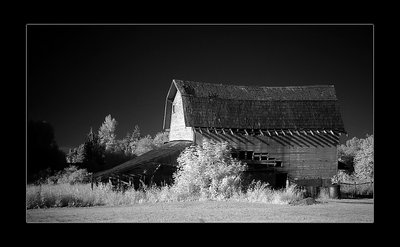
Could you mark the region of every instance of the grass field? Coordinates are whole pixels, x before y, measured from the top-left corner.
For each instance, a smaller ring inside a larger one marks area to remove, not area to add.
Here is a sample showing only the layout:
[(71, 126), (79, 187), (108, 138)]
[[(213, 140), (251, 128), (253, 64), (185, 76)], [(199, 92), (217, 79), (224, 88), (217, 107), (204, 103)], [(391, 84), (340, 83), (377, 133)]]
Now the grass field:
[(50, 223), (60, 222), (63, 223), (115, 223), (119, 222), (134, 223), (163, 223), (176, 222), (199, 223), (203, 222), (207, 223), (218, 222), (264, 222), (301, 223), (315, 222), (324, 223), (370, 223), (374, 222), (374, 204), (373, 199), (342, 199), (340, 200), (327, 200), (322, 203), (311, 205), (298, 206), (282, 205), (248, 202), (220, 201), (205, 201), (158, 203), (144, 203), (131, 206), (121, 206), (109, 207), (104, 206), (75, 208), (71, 207), (40, 209), (30, 209), (26, 211), (26, 222), (31, 223), (45, 222)]

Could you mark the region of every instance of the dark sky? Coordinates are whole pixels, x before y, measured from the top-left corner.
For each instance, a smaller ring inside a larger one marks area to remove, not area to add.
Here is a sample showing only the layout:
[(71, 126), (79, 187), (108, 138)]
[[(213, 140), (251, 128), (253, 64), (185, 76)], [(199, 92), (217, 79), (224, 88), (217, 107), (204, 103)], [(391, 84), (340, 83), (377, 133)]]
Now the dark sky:
[(135, 124), (140, 125), (142, 135), (153, 135), (162, 130), (165, 98), (172, 80), (176, 79), (225, 84), (270, 86), (335, 85), (336, 93), (340, 103), (343, 120), (350, 139), (354, 136), (364, 138), (366, 134), (373, 134), (373, 25), (367, 25), (41, 25), (29, 24), (27, 30), (27, 119), (47, 121), (54, 127), (57, 145), (63, 149), (77, 146), (83, 142), (91, 126), (96, 132), (108, 114), (118, 121), (117, 138), (122, 139), (128, 131), (132, 131)]

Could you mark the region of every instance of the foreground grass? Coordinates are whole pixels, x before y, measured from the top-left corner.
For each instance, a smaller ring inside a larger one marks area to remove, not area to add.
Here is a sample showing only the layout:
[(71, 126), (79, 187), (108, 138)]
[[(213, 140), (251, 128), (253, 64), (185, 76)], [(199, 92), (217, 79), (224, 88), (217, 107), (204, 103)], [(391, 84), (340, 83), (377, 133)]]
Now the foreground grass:
[(37, 209), (27, 210), (26, 215), (26, 220), (29, 223), (40, 222), (62, 222), (66, 223), (71, 222), (79, 223), (102, 222), (124, 222), (143, 223), (152, 222), (156, 223), (171, 222), (209, 223), (216, 222), (278, 222), (297, 223), (302, 222), (306, 223), (310, 222), (331, 223), (372, 223), (374, 219), (373, 199), (343, 199), (341, 200), (327, 200), (323, 203), (306, 206), (297, 206), (272, 204), (238, 201), (193, 201), (161, 203), (143, 203), (130, 206), (100, 206), (85, 208), (73, 208), (69, 207), (61, 208)]
[(161, 187), (149, 187), (139, 190), (129, 189), (123, 193), (112, 190), (110, 185), (106, 185), (94, 186), (93, 191), (89, 184), (77, 184), (73, 185), (67, 184), (58, 184), (54, 185), (48, 184), (37, 186), (31, 185), (27, 186), (26, 201), (26, 209), (58, 207), (80, 207), (103, 206), (126, 206), (147, 203), (172, 202), (202, 201), (213, 200), (222, 201), (255, 202), (275, 204), (289, 204), (290, 202), (302, 199), (302, 194), (293, 187), (291, 187), (281, 190), (272, 190), (264, 184), (256, 183), (244, 193), (240, 191), (229, 195), (219, 195), (212, 197), (201, 195), (182, 194), (178, 192), (172, 187), (167, 186)]

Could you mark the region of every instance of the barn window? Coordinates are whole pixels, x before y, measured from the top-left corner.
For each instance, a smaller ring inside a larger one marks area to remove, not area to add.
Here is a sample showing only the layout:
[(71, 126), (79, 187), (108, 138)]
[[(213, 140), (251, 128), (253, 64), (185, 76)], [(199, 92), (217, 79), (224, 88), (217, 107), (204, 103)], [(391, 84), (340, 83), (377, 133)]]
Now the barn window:
[(175, 113), (175, 104), (173, 104), (172, 107), (172, 113)]
[(246, 159), (248, 160), (252, 160), (253, 158), (253, 151), (247, 151), (247, 154)]
[(240, 151), (239, 154), (239, 159), (243, 160), (246, 159), (246, 151)]
[(260, 160), (268, 160), (268, 153), (261, 153), (260, 158)]
[(238, 158), (238, 153), (237, 152), (233, 152), (231, 153), (232, 157), (233, 158)]
[(282, 161), (276, 161), (275, 163), (275, 167), (282, 167)]

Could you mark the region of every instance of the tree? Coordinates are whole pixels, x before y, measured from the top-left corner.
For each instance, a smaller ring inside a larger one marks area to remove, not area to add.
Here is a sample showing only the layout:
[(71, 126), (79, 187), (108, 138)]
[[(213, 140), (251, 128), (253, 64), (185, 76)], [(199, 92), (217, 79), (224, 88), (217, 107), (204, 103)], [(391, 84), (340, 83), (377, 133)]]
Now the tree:
[(153, 140), (151, 136), (149, 135), (146, 136), (138, 140), (136, 147), (134, 151), (134, 154), (138, 156), (139, 156), (153, 149)]
[(367, 136), (367, 138), (362, 140), (359, 151), (356, 154), (354, 159), (355, 161), (355, 174), (359, 179), (366, 180), (372, 180), (373, 182), (374, 174), (374, 139), (372, 134), (371, 136)]
[(177, 170), (174, 174), (174, 183), (173, 188), (179, 193), (185, 195), (200, 195), (209, 198), (213, 198), (220, 197), (227, 198), (233, 195), (233, 192), (240, 188), (240, 177), (246, 166), (239, 161), (232, 158), (230, 150), (231, 149), (226, 142), (221, 143), (211, 142), (205, 142), (201, 145), (193, 145), (182, 151), (177, 160), (178, 164)]
[(85, 168), (90, 172), (95, 172), (100, 170), (104, 167), (105, 163), (105, 147), (100, 142), (100, 138), (94, 132), (93, 134), (92, 128), (91, 128), (89, 133), (84, 144), (83, 150), (83, 157), (84, 155), (83, 162), (84, 168)]
[(126, 151), (125, 148), (124, 140), (116, 140), (115, 144), (113, 149), (105, 150), (105, 157), (104, 162), (105, 160), (105, 165), (104, 169), (109, 169), (125, 162), (135, 157), (135, 155)]
[(44, 121), (36, 121), (30, 120), (27, 124), (27, 179), (28, 183), (33, 182), (43, 176), (47, 176), (55, 171), (64, 169), (66, 165), (65, 153), (59, 150), (58, 146), (55, 140), (54, 130), (52, 126), (48, 123)]
[(137, 146), (137, 144), (139, 140), (141, 135), (140, 133), (140, 129), (138, 125), (135, 125), (133, 132), (130, 135), (128, 132), (126, 139), (126, 152), (132, 154), (134, 154)]
[(117, 124), (117, 122), (113, 117), (112, 119), (110, 113), (105, 119), (104, 123), (100, 126), (98, 133), (99, 140), (101, 145), (105, 145), (105, 149), (108, 150), (113, 148), (115, 144), (115, 132)]
[(355, 137), (351, 139), (346, 141), (346, 143), (344, 146), (343, 144), (338, 147), (338, 156), (339, 160), (346, 164), (347, 166), (351, 167), (350, 169), (350, 173), (353, 173), (354, 169), (354, 165), (355, 163), (354, 159), (357, 153), (360, 149), (360, 147), (362, 140)]
[(164, 144), (164, 143), (169, 141), (169, 132), (160, 132), (156, 134), (153, 140), (153, 145), (154, 147), (158, 147)]
[(70, 149), (67, 155), (66, 156), (67, 163), (82, 163), (84, 158), (84, 144), (82, 144), (77, 147), (77, 148)]

